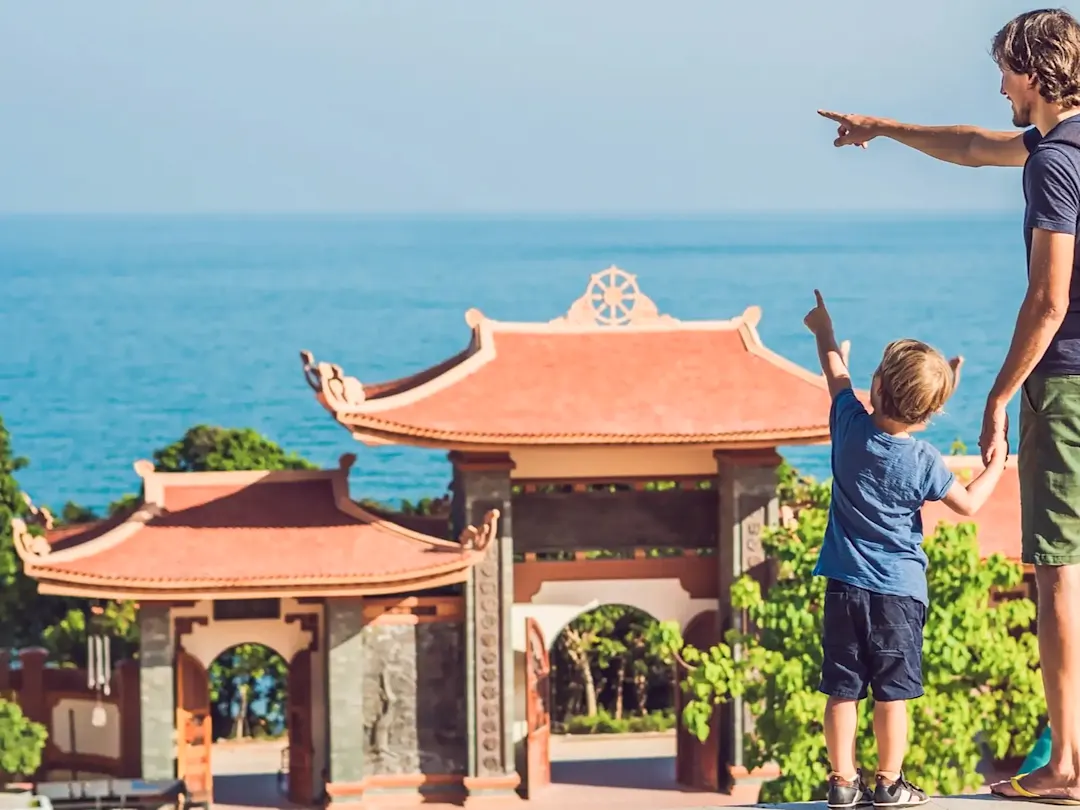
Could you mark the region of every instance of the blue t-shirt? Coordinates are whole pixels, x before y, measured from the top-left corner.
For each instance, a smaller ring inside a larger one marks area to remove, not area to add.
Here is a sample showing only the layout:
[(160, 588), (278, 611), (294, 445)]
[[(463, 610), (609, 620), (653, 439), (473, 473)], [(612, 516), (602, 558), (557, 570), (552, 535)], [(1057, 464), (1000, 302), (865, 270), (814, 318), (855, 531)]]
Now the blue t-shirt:
[(927, 604), (926, 556), (921, 547), (923, 541), (921, 509), (926, 500), (942, 500), (955, 480), (937, 449), (921, 439), (893, 436), (879, 430), (851, 389), (845, 389), (833, 399), (830, 416), (833, 484), (828, 526), (814, 573), (878, 593), (913, 597)]
[[(1023, 141), (1029, 152), (1024, 168), (1023, 185), (1026, 206), (1024, 228), (1029, 271), (1033, 229), (1037, 228), (1053, 232), (1077, 235), (1080, 216), (1080, 116), (1074, 116), (1060, 122), (1043, 137), (1034, 127), (1024, 132)], [(1080, 250), (1077, 250), (1074, 260), (1069, 309), (1062, 324), (1036, 369), (1047, 376), (1080, 375), (1080, 282)]]

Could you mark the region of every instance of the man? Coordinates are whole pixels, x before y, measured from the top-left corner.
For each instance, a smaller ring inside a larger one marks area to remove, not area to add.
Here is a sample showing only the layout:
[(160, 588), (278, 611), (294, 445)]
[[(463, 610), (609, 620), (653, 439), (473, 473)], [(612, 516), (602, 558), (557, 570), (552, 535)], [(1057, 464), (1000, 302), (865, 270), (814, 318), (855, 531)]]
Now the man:
[(1028, 287), (1017, 318), (1011, 345), (986, 404), (980, 441), (984, 462), (1008, 451), (1006, 405), (1017, 393), (1021, 394), (1019, 461), (1024, 562), (1035, 566), (1039, 606), (1039, 645), (1052, 738), (1050, 763), (1026, 775), (992, 786), (996, 795), (1061, 804), (1080, 804), (1080, 285), (1076, 242), (1080, 212), (1080, 24), (1064, 10), (1039, 10), (1017, 16), (994, 37), (991, 53), (1002, 74), (1000, 91), (1011, 103), (1013, 124), (1026, 132), (995, 132), (967, 126), (925, 127), (865, 116), (819, 112), (839, 124), (835, 146), (865, 146), (876, 137), (887, 137), (941, 160), (965, 166), (1023, 166)]

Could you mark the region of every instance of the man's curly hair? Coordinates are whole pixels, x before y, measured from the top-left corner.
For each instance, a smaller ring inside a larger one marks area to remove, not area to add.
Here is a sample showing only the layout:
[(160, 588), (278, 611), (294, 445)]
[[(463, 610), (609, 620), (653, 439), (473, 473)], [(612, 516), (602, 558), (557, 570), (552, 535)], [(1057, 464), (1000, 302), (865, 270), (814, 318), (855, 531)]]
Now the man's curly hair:
[(999, 67), (1017, 74), (1030, 76), (1035, 79), (1041, 96), (1048, 102), (1058, 104), (1066, 110), (1080, 106), (1080, 23), (1067, 11), (1059, 9), (1039, 9), (1021, 14), (1005, 25), (994, 37), (991, 47), (991, 55)]

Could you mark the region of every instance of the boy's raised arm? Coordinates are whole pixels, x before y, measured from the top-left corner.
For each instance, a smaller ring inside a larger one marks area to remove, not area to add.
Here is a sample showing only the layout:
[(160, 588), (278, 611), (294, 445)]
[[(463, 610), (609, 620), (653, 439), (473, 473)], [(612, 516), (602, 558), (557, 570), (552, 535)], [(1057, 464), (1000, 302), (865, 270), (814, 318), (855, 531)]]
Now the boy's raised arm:
[(838, 393), (852, 387), (849, 370), (835, 336), (831, 319), (820, 292), (815, 289), (816, 306), (804, 317), (804, 323), (815, 336), (819, 358), (828, 386), (831, 397), (835, 398)]

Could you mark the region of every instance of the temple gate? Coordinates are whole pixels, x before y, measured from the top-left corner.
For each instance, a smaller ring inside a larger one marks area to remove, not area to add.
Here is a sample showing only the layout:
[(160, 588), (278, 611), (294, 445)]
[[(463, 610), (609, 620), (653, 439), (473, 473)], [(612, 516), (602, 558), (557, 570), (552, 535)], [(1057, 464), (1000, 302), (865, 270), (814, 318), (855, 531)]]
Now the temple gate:
[[(535, 772), (546, 773), (534, 727), (537, 715), (533, 679), (540, 676), (529, 646), (538, 635), (549, 643), (570, 619), (599, 603), (625, 602), (685, 628), (704, 613), (716, 615), (710, 638), (743, 620), (731, 610), (728, 596), (733, 579), (746, 572), (764, 573), (761, 531), (777, 522), (776, 477), (779, 445), (827, 443), (830, 400), (824, 379), (766, 349), (756, 330), (762, 312), (755, 306), (729, 321), (683, 322), (665, 314), (639, 289), (635, 276), (613, 267), (592, 276), (583, 295), (564, 316), (545, 323), (503, 323), (470, 309), (465, 318), (472, 334), (464, 351), (438, 365), (392, 382), (365, 384), (303, 351), (304, 372), (320, 403), (358, 440), (375, 445), (391, 443), (447, 448), (453, 469), (453, 525), (456, 532), (491, 508), (500, 511), (499, 535), (488, 556), (472, 570), (466, 592), (468, 623), (470, 758), (466, 787), (471, 795), (508, 795), (519, 785), (521, 770), (533, 793)], [(750, 729), (738, 701), (721, 716), (714, 740), (703, 746), (679, 734), (680, 777), (690, 786), (716, 790), (743, 774), (741, 738)], [(529, 690), (527, 700), (514, 699), (519, 689)]]
[[(192, 801), (212, 801), (213, 787), (208, 669), (220, 653), (244, 643), (258, 643), (278, 653), (288, 664), (287, 726), (288, 798), (299, 805), (365, 802), (411, 793), (459, 800), (467, 789), (483, 789), (483, 780), (470, 782), (466, 676), (469, 620), (484, 634), (491, 633), (490, 613), (467, 618), (465, 588), (471, 569), (493, 561), (498, 511), (479, 512), (480, 527), (465, 526), (456, 542), (410, 530), (362, 510), (348, 497), (348, 473), (355, 457), (346, 454), (337, 470), (205, 473), (157, 473), (148, 461), (135, 464), (143, 483), (143, 499), (133, 510), (96, 523), (50, 530), (51, 516), (41, 512), (44, 531), (13, 520), (16, 547), (28, 575), (37, 579), (41, 593), (139, 602), (140, 645), (138, 689), (122, 688), (125, 729), (133, 724), (134, 763), (114, 770), (146, 779), (183, 778)], [(501, 704), (501, 697), (479, 687), (473, 698), (481, 708)], [(37, 720), (36, 696), (26, 689), (21, 701)], [(492, 586), (475, 577), (487, 608)], [(485, 744), (482, 757), (498, 756)], [(485, 634), (479, 640), (489, 650), (492, 643)], [(495, 590), (495, 616), (502, 596)], [(0, 683), (12, 681), (4, 668)]]

